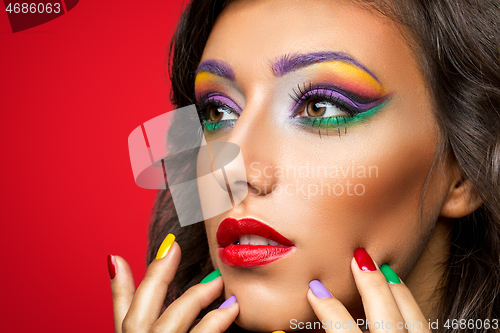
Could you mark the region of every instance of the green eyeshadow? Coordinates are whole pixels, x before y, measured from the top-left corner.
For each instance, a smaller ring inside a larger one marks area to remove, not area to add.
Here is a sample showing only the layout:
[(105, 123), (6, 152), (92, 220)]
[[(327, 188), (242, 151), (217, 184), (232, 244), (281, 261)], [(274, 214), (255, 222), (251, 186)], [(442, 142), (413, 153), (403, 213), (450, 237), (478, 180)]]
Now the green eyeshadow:
[(370, 118), (374, 115), (381, 109), (385, 106), (386, 102), (385, 102), (364, 112), (362, 112), (353, 116), (343, 116), (321, 117), (298, 117), (293, 120), (302, 126), (308, 127), (312, 130), (317, 129), (331, 130), (333, 134), (338, 132), (339, 134), (345, 132), (350, 127), (364, 122)]

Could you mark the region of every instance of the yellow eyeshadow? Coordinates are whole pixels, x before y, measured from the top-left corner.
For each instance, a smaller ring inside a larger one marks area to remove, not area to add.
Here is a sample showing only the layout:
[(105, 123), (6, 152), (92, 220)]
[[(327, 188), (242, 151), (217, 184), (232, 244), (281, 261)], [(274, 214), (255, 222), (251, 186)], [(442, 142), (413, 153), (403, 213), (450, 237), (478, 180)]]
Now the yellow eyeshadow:
[(207, 82), (220, 80), (220, 77), (216, 75), (205, 71), (200, 71), (196, 76), (195, 81), (195, 85), (202, 85)]
[(334, 61), (330, 61), (319, 63), (310, 67), (311, 70), (315, 70), (331, 72), (338, 73), (343, 76), (345, 75), (347, 79), (354, 83), (360, 83), (369, 88), (376, 94), (385, 95), (385, 90), (381, 84), (373, 77), (365, 71), (359, 67), (353, 64), (344, 61), (338, 60)]

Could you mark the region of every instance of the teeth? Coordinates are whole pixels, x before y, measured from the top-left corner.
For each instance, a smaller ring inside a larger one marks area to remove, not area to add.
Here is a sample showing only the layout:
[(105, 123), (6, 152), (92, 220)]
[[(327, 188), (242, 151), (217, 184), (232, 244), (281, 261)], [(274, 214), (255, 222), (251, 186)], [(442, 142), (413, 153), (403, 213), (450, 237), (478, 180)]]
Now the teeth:
[(280, 244), (272, 240), (268, 240), (268, 245), (274, 246), (278, 246)]
[(250, 235), (244, 235), (240, 237), (239, 242), (240, 245), (250, 245), (251, 243)]
[(248, 235), (241, 235), (239, 239), (236, 244), (243, 245), (264, 245), (277, 246), (280, 244), (274, 241), (260, 236), (254, 235), (250, 235), (246, 234)]
[(264, 237), (253, 235), (249, 235), (250, 239), (250, 245), (268, 245), (268, 239), (264, 238)]

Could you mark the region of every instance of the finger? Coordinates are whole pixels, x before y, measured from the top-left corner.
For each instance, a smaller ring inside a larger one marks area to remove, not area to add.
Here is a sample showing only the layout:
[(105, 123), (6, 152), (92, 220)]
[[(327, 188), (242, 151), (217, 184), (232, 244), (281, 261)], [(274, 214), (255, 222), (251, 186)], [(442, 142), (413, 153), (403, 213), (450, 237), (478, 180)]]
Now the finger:
[(115, 333), (121, 333), (121, 328), (123, 320), (129, 308), (134, 296), (135, 289), (135, 285), (131, 269), (129, 265), (122, 257), (118, 256), (108, 255), (108, 268), (110, 272), (111, 280), (111, 287), (113, 299), (113, 306), (115, 329)]
[(406, 329), (410, 332), (431, 332), (428, 323), (419, 306), (408, 287), (403, 283), (395, 272), (386, 263), (380, 267), (380, 270), (384, 275), (389, 285), (391, 291), (406, 325)]
[(225, 332), (234, 321), (238, 315), (239, 311), (239, 306), (235, 296), (232, 296), (223, 303), (219, 309), (209, 312), (194, 328), (190, 333), (221, 333)]
[[(361, 296), (366, 317), (366, 322), (363, 329), (367, 328), (372, 332), (407, 332), (404, 328), (404, 320), (401, 314), (387, 282), (384, 276), (373, 261), (367, 252), (362, 248), (357, 248), (354, 254), (354, 257), (351, 263), (351, 267), (358, 290)], [(400, 330), (401, 324), (403, 322), (403, 328)]]
[(320, 320), (322, 328), (328, 333), (338, 332), (347, 333), (360, 333), (361, 331), (357, 326), (355, 321), (341, 302), (330, 294), (327, 288), (318, 280), (314, 280), (309, 284), (310, 288), (307, 294), (307, 298), (318, 319)]
[(160, 249), (164, 248), (165, 242), (168, 242), (168, 251), (164, 258), (155, 259), (149, 266), (144, 278), (137, 289), (129, 310), (123, 321), (122, 330), (126, 332), (140, 333), (141, 332), (149, 332), (150, 328), (158, 318), (167, 293), (168, 286), (174, 278), (181, 256), (180, 246), (173, 240), (175, 239), (172, 234), (166, 238)]
[(200, 311), (208, 306), (220, 296), (223, 290), (223, 281), (220, 276), (210, 282), (196, 285), (187, 290), (183, 295), (170, 304), (154, 325), (153, 331), (166, 332), (187, 332), (198, 315)]

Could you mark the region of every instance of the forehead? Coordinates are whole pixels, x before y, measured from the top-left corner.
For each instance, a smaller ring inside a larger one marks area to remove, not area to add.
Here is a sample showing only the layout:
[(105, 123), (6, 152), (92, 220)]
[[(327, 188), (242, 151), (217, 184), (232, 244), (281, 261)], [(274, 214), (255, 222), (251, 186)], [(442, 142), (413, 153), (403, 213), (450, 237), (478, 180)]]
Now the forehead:
[(343, 52), (352, 55), (367, 67), (382, 69), (397, 60), (399, 65), (404, 67), (405, 57), (408, 58), (410, 51), (393, 22), (377, 13), (350, 1), (314, 1), (264, 0), (250, 1), (242, 0), (229, 5), (219, 17), (211, 33), (201, 60), (216, 59), (224, 60), (234, 68), (237, 76), (244, 75), (249, 78), (255, 76), (272, 75), (271, 66), (277, 59), (285, 54), (304, 53), (327, 51)]

